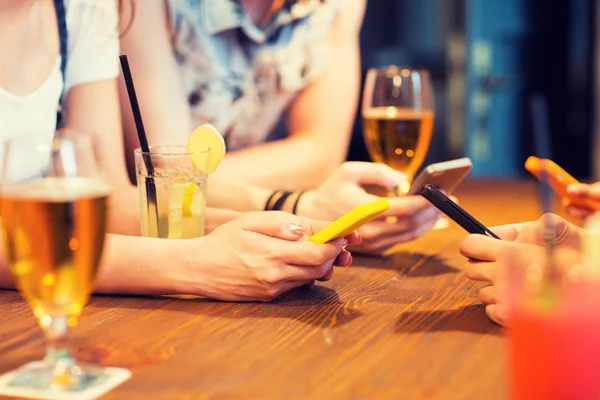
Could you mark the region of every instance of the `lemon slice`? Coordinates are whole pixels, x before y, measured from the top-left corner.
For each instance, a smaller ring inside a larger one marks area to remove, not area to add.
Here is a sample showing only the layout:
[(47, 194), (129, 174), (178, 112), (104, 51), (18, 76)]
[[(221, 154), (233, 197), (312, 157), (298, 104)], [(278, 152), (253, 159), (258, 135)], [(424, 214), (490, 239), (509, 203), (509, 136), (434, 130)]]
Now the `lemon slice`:
[(182, 217), (193, 217), (192, 205), (193, 197), (196, 189), (196, 185), (192, 183), (188, 183), (186, 186), (182, 202)]
[[(207, 165), (209, 174), (214, 172), (225, 155), (226, 151), (226, 146), (223, 137), (217, 129), (210, 124), (204, 124), (196, 129), (191, 135), (188, 142), (187, 147), (189, 153), (199, 153), (204, 152), (209, 148), (209, 159)], [(192, 156), (192, 162), (195, 168), (199, 170), (205, 170), (204, 156), (197, 155), (199, 156)]]

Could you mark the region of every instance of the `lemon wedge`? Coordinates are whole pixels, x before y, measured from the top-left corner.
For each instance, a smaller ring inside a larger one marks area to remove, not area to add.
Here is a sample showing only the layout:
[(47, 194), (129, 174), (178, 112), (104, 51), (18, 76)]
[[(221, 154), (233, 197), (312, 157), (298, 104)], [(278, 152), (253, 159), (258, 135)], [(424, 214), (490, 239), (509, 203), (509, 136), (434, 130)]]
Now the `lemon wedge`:
[(182, 217), (193, 217), (192, 204), (193, 198), (195, 191), (196, 185), (192, 183), (187, 183), (185, 189), (183, 197), (182, 204)]
[(188, 153), (201, 153), (209, 149), (209, 158), (206, 164), (203, 155), (192, 156), (192, 162), (195, 168), (199, 170), (204, 170), (207, 166), (209, 174), (214, 172), (225, 155), (226, 149), (224, 138), (216, 128), (210, 124), (204, 124), (193, 131), (190, 137), (187, 146)]

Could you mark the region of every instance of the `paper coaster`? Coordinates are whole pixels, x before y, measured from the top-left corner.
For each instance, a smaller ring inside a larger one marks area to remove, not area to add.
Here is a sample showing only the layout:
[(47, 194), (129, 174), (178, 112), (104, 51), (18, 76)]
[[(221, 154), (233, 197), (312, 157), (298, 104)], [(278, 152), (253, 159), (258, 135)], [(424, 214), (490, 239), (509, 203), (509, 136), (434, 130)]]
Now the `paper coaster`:
[(35, 361), (27, 364), (17, 369), (0, 376), (0, 395), (39, 399), (83, 400), (90, 400), (95, 399), (111, 390), (131, 377), (131, 371), (126, 369), (107, 367), (96, 367), (100, 374), (87, 387), (76, 390), (60, 390), (53, 388), (37, 388), (23, 379), (18, 379), (29, 370), (39, 368), (45, 364), (41, 361)]

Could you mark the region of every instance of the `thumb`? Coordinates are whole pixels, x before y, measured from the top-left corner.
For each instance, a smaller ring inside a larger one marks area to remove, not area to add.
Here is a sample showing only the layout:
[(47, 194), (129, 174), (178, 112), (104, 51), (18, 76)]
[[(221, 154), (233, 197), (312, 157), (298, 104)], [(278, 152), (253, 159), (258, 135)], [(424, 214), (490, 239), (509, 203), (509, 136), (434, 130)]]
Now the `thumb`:
[(342, 175), (345, 179), (350, 180), (358, 184), (371, 184), (386, 187), (395, 187), (406, 181), (407, 177), (403, 174), (391, 168), (384, 164), (379, 163), (361, 162), (345, 162), (340, 168)]

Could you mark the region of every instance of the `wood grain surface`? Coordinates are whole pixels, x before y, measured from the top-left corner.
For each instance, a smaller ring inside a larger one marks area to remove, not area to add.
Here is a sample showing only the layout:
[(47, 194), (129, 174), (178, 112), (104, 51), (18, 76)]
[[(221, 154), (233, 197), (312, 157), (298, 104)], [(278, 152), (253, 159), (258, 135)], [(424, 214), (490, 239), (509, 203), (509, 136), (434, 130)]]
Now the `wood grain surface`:
[[(487, 319), (482, 306), (476, 299), (478, 285), (468, 281), (462, 274), (464, 259), (457, 253), (457, 245), (467, 234), (451, 222), (448, 228), (430, 232), (415, 242), (400, 245), (389, 258), (355, 257), (355, 266), (337, 270), (332, 281), (293, 291), (271, 304), (245, 304), (217, 302), (201, 299), (95, 296), (85, 310), (83, 318), (72, 334), (73, 351), (82, 360), (132, 369), (133, 378), (103, 397), (107, 399), (501, 399), (507, 398), (503, 331)], [(540, 216), (533, 182), (468, 181), (457, 194), (462, 205), (487, 226), (531, 220)], [(28, 307), (15, 291), (0, 291), (0, 374), (43, 356), (44, 348), (43, 336)]]

